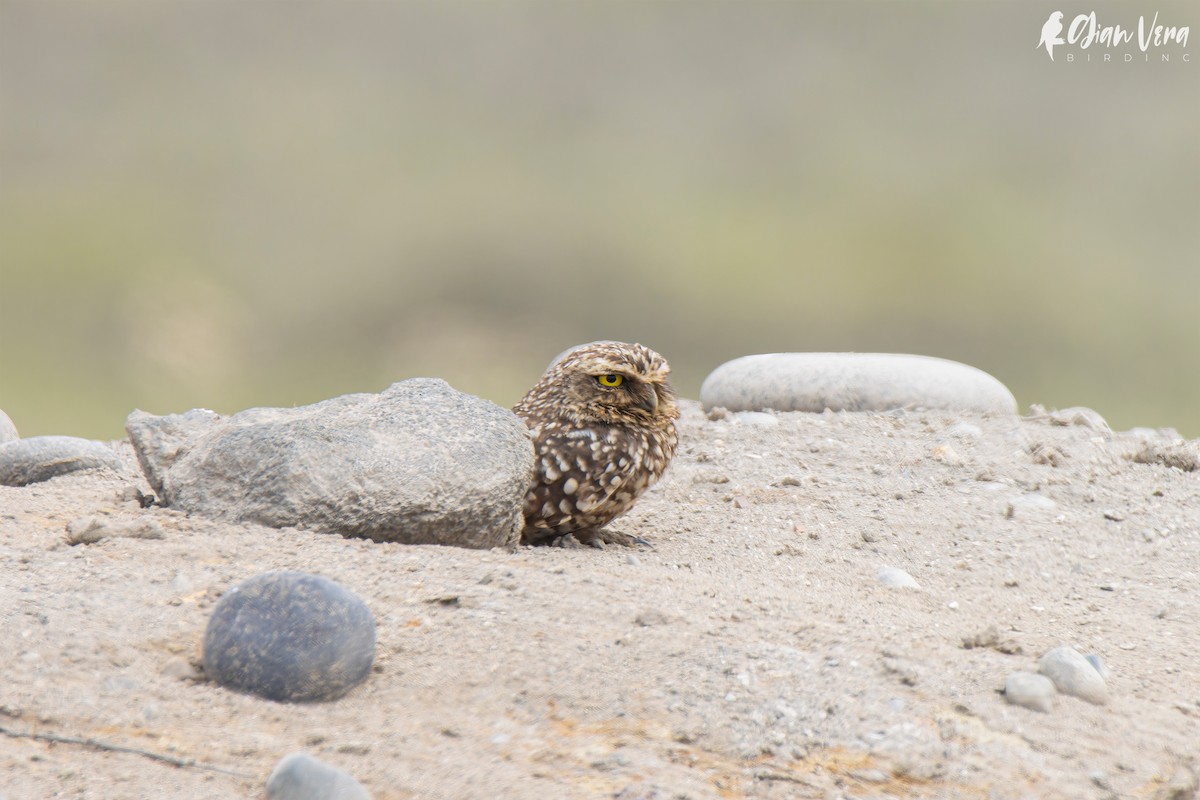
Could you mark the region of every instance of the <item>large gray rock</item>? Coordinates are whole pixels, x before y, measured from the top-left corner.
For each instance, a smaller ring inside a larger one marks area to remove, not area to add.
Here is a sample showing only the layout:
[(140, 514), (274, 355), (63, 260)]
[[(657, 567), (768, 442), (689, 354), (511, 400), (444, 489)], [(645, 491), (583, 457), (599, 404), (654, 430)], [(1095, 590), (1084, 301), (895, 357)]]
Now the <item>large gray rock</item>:
[(396, 383), (381, 393), (345, 395), (301, 408), (253, 408), (225, 418), (203, 410), (162, 417), (135, 410), (125, 424), (146, 477), (165, 505), (214, 518), (253, 522), (274, 527), (295, 527), (383, 541), (485, 548), (516, 543), (522, 526), (521, 504), (532, 479), (534, 455), (527, 429), (516, 415), (485, 400), (456, 391), (442, 380), (419, 378)]
[(903, 407), (1015, 415), (1018, 406), (1011, 392), (995, 378), (975, 368), (953, 361), (917, 355), (848, 353), (777, 353), (747, 356), (729, 361), (715, 369), (703, 382), (699, 396), (706, 411), (718, 406), (733, 411), (760, 411), (764, 410), (821, 412), (828, 408), (835, 411), (884, 411)]
[(38, 436), (0, 444), (0, 485), (22, 486), (47, 480), (57, 476), (83, 470), (106, 468), (121, 470), (121, 461), (117, 452), (111, 444), (81, 438), (65, 436)]
[(294, 753), (283, 758), (275, 768), (267, 781), (266, 792), (268, 800), (370, 800), (370, 796), (364, 787), (345, 771), (322, 762), (304, 753)]
[(19, 433), (9, 417), (0, 409), (0, 444), (2, 444), (19, 439)]

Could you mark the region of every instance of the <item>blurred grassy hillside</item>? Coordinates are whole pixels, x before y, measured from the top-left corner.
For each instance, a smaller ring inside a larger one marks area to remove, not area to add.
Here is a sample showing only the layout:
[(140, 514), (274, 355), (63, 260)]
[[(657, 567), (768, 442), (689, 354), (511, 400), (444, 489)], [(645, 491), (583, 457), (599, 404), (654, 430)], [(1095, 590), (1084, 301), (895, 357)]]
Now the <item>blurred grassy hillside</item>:
[[(507, 406), (566, 345), (605, 337), (645, 342), (671, 359), (682, 395), (694, 397), (705, 374), (726, 359), (753, 352), (847, 350), (923, 353), (961, 360), (996, 374), (1026, 404), (1091, 405), (1116, 426), (1169, 426), (1200, 436), (1200, 52), (1165, 63), (1053, 63), (1034, 45), (1051, 7), (1034, 3), (575, 2), (535, 3), (0, 0), (0, 402), (25, 436), (52, 432), (115, 439), (132, 407), (158, 412), (301, 404), (352, 391), (375, 391), (404, 376), (433, 375)], [(1195, 3), (1157, 6), (1161, 18), (1200, 30)], [(1136, 27), (1132, 5), (1098, 5), (1099, 17)]]

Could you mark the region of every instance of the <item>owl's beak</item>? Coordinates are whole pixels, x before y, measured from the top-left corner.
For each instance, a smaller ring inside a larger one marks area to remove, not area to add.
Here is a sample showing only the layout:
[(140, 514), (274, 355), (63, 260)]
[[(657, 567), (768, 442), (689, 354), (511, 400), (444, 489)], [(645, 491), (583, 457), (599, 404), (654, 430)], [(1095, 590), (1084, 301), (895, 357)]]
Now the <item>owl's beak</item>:
[(657, 393), (653, 387), (646, 387), (648, 391), (643, 395), (639, 396), (635, 406), (644, 410), (651, 415), (656, 414), (658, 407), (658, 397)]

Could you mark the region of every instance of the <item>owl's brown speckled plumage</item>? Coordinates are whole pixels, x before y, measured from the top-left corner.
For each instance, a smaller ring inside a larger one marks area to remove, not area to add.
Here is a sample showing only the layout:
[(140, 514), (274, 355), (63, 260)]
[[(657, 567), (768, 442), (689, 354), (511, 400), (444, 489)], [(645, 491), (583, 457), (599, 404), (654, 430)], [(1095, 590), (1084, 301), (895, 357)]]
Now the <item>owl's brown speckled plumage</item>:
[(639, 496), (660, 478), (677, 449), (678, 437), (675, 422), (679, 415), (673, 391), (667, 381), (669, 366), (661, 355), (641, 345), (608, 341), (579, 346), (563, 354), (513, 409), (531, 430), (536, 452), (535, 480), (525, 499), (523, 544), (557, 543), (569, 535), (579, 542), (598, 546), (601, 542), (629, 544), (639, 541), (627, 535), (600, 529), (631, 508)]

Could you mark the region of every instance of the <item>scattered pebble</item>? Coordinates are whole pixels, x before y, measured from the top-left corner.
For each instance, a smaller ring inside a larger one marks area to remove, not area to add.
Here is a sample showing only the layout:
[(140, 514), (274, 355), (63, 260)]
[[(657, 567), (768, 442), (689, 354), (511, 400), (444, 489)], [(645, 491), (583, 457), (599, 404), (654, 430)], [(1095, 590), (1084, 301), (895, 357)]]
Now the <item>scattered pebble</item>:
[(1030, 446), (1029, 451), (1035, 464), (1057, 467), (1061, 466), (1067, 460), (1068, 455), (1055, 446), (1045, 443), (1037, 443)]
[(1025, 513), (1033, 513), (1052, 510), (1057, 507), (1057, 502), (1036, 492), (1030, 492), (1013, 499), (1007, 504), (1005, 514), (1006, 518), (1012, 518)]
[(908, 573), (900, 568), (892, 567), (883, 567), (878, 570), (877, 575), (879, 582), (885, 586), (893, 588), (902, 588), (921, 589), (916, 580)]
[(634, 623), (642, 627), (648, 627), (666, 624), (670, 622), (669, 616), (656, 609), (650, 609), (640, 613), (634, 618)]
[(12, 441), (0, 445), (0, 485), (19, 487), (44, 481), (54, 477), (77, 471), (103, 468), (120, 469), (121, 463), (115, 448), (105, 443), (69, 436), (40, 436)]
[(1010, 638), (1003, 638), (998, 627), (994, 625), (989, 625), (984, 630), (962, 638), (961, 644), (964, 649), (989, 648), (1005, 654), (1013, 655), (1022, 653), (1022, 647)]
[(304, 753), (293, 753), (280, 761), (271, 774), (266, 785), (267, 800), (370, 800), (370, 796), (366, 789), (347, 772), (318, 760)]
[(114, 519), (92, 516), (72, 520), (66, 527), (66, 542), (72, 545), (95, 543), (107, 538), (165, 539), (165, 532), (157, 520), (148, 518), (130, 519)]
[(160, 670), (159, 674), (165, 677), (183, 680), (195, 680), (200, 677), (198, 672), (187, 659), (179, 656), (174, 656), (167, 661)]
[(1018, 671), (1010, 674), (1006, 680), (1004, 692), (1005, 699), (1010, 703), (1044, 713), (1050, 712), (1056, 692), (1055, 684), (1046, 676), (1028, 672)]
[(942, 444), (934, 448), (932, 452), (932, 457), (936, 460), (949, 466), (961, 466), (964, 462), (961, 456), (948, 444)]
[(1143, 442), (1142, 446), (1128, 458), (1136, 463), (1149, 464), (1157, 464), (1178, 469), (1185, 472), (1191, 472), (1200, 469), (1200, 440), (1182, 440), (1168, 443), (1153, 441)]
[(1154, 800), (1195, 800), (1200, 792), (1200, 766), (1193, 757), (1180, 762), (1172, 776), (1159, 790), (1154, 796)]
[(742, 357), (722, 364), (706, 377), (699, 394), (705, 410), (720, 406), (733, 412), (766, 410), (823, 412), (826, 408), (835, 411), (881, 411), (909, 407), (1005, 414), (1016, 414), (1017, 404), (1010, 391), (989, 374), (959, 362), (917, 355), (852, 353), (776, 353)]
[(1083, 407), (1075, 407), (1059, 410), (1047, 410), (1039, 404), (1031, 404), (1029, 419), (1046, 422), (1052, 425), (1063, 426), (1079, 426), (1105, 433), (1111, 433), (1111, 428), (1099, 413), (1089, 408)]
[(772, 414), (758, 411), (742, 411), (733, 414), (733, 420), (735, 423), (760, 427), (776, 427), (779, 423), (777, 417)]
[(1108, 703), (1108, 693), (1104, 678), (1092, 663), (1076, 650), (1068, 646), (1060, 646), (1049, 651), (1041, 659), (1039, 671), (1051, 680), (1060, 693), (1071, 695), (1098, 705), (1102, 705)]
[(373, 617), (364, 602), (349, 590), (321, 576), (291, 571), (263, 573), (240, 583), (222, 596), (209, 621), (203, 644), (203, 661), (206, 674), (225, 687), (282, 702), (334, 700), (364, 680), (370, 672), (375, 652), (375, 627)]
[(881, 770), (875, 769), (861, 769), (854, 770), (849, 773), (852, 778), (862, 782), (871, 783), (883, 783), (889, 780), (889, 775)]

